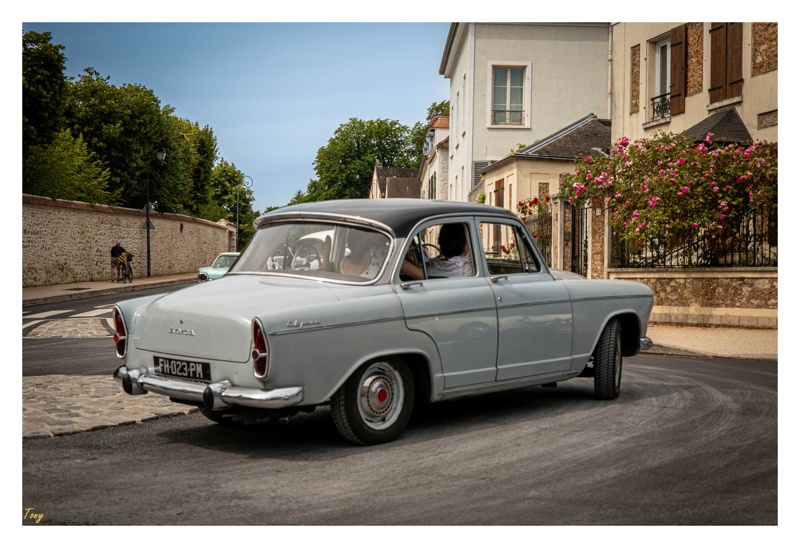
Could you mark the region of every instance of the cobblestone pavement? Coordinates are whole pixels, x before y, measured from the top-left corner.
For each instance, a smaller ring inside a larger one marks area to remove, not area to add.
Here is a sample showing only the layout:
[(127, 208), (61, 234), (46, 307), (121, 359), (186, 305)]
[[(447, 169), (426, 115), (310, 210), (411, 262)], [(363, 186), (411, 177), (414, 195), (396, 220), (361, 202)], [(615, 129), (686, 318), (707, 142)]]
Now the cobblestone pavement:
[[(113, 379), (110, 373), (102, 376), (79, 376), (55, 375), (22, 377), (22, 414), (23, 438), (38, 438), (89, 431), (112, 426), (129, 424), (169, 416), (188, 414), (196, 411), (196, 407), (173, 403), (165, 396), (150, 394), (133, 397), (124, 393), (119, 382)], [(112, 337), (113, 331), (107, 318), (69, 318), (42, 321), (26, 334), (25, 338), (97, 338)]]
[(109, 376), (76, 376), (51, 375), (23, 377), (23, 438), (36, 438), (89, 431), (117, 425), (131, 424), (166, 416), (184, 415), (196, 411), (196, 407), (173, 403), (167, 397), (154, 394), (149, 394), (133, 397), (124, 393), (119, 382)]

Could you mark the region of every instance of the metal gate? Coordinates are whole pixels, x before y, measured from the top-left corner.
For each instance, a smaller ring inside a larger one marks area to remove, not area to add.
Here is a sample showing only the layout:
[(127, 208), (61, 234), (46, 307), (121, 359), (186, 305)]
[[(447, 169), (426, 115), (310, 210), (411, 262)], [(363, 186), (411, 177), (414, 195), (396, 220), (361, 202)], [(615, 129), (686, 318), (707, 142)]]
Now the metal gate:
[(590, 208), (578, 208), (571, 206), (571, 226), (574, 228), (571, 232), (572, 236), (570, 244), (571, 250), (571, 266), (570, 270), (586, 277), (588, 273), (589, 255), (589, 230)]

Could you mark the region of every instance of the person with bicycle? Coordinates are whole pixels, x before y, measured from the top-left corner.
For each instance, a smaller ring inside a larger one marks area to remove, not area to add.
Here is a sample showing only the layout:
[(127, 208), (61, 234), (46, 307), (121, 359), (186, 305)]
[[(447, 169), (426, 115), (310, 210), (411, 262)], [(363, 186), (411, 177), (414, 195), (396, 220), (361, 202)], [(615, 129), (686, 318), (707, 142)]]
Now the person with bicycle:
[(133, 255), (127, 251), (124, 251), (118, 258), (119, 267), (121, 275), (118, 281), (121, 280), (123, 283), (127, 281), (132, 283), (133, 279), (132, 267), (131, 263)]
[(121, 242), (117, 241), (111, 250), (112, 282), (116, 282), (120, 281), (120, 264), (119, 257), (123, 255), (126, 251), (124, 247), (122, 247)]

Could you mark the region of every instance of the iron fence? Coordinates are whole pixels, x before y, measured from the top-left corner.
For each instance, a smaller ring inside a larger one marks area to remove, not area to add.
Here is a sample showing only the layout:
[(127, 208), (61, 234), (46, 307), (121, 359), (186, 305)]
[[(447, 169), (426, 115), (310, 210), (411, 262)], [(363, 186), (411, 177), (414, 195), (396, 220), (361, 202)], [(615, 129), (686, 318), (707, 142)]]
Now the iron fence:
[(612, 235), (611, 250), (611, 266), (622, 268), (668, 268), (746, 266), (751, 267), (778, 266), (777, 233), (777, 207), (764, 211), (743, 215), (736, 223), (727, 222), (723, 229), (713, 228), (670, 231), (663, 235), (635, 243)]
[(526, 227), (533, 238), (545, 262), (548, 266), (552, 266), (552, 214), (549, 209), (545, 212), (540, 212), (538, 216), (530, 219), (525, 222)]

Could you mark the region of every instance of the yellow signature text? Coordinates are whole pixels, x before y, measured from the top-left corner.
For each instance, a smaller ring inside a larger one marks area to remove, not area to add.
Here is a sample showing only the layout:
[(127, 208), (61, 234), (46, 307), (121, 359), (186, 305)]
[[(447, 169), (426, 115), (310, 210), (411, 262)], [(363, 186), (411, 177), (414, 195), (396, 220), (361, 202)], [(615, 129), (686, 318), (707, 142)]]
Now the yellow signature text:
[(25, 508), (24, 511), (25, 511), (23, 520), (34, 520), (38, 525), (44, 516), (44, 513), (34, 513), (35, 508), (31, 507), (32, 508)]

